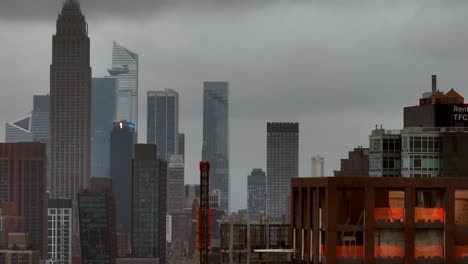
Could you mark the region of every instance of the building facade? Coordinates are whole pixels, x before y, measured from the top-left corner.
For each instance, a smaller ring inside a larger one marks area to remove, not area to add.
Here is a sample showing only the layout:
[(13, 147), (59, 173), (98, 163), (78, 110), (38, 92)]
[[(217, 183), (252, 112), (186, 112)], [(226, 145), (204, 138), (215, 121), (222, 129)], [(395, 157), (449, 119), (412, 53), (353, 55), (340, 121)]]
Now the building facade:
[(376, 177), (397, 177), (401, 176), (401, 170), (402, 164), (401, 159), (401, 135), (399, 130), (387, 130), (380, 128), (381, 129), (376, 128), (370, 136), (369, 159), (369, 176)]
[(265, 214), (266, 192), (266, 177), (265, 172), (261, 169), (253, 169), (251, 173), (248, 177), (248, 210), (250, 217), (251, 221), (260, 221), (260, 217)]
[(91, 119), (91, 175), (99, 177), (110, 177), (110, 139), (114, 121), (116, 121), (116, 99), (117, 79), (113, 78), (92, 78), (92, 96)]
[(318, 156), (313, 156), (311, 159), (311, 176), (314, 177), (321, 177), (325, 176), (324, 173), (324, 157)]
[(32, 117), (31, 124), (31, 130), (33, 134), (33, 141), (42, 143), (47, 144), (49, 143), (50, 131), (50, 95), (34, 95), (33, 98), (33, 109), (31, 119)]
[(182, 212), (184, 207), (184, 161), (182, 155), (170, 155), (168, 163), (167, 188), (167, 214), (178, 213)]
[(16, 230), (30, 234), (32, 248), (38, 250), (42, 258), (46, 258), (47, 254), (47, 199), (46, 180), (47, 176), (46, 169), (46, 148), (44, 144), (38, 143), (0, 143), (0, 201), (3, 205), (3, 214), (9, 215), (6, 209), (6, 204), (11, 203), (15, 209), (13, 215), (22, 219), (18, 223)]
[(210, 191), (220, 189), (222, 194), (221, 201), (221, 207), (229, 211), (229, 190), (230, 186), (229, 169), (229, 82), (205, 82), (203, 96), (203, 137), (202, 160), (210, 162)]
[(177, 146), (178, 144), (178, 149), (177, 153), (183, 157), (185, 161), (185, 134), (183, 133), (179, 133), (178, 135)]
[(51, 198), (65, 198), (74, 199), (77, 192), (83, 187), (87, 187), (90, 174), (90, 161), (91, 89), (90, 42), (88, 35), (88, 26), (82, 13), (78, 1), (66, 0), (63, 5), (62, 11), (57, 20), (56, 33), (53, 37), (52, 46), (52, 64), (50, 68), (50, 111), (51, 181), (49, 187)]
[(82, 263), (111, 264), (115, 264), (117, 255), (117, 245), (115, 211), (115, 204), (114, 195), (112, 191), (112, 179), (103, 177), (92, 177), (89, 190), (82, 190), (78, 195), (78, 202), (80, 231), (81, 253)]
[(72, 211), (72, 199), (49, 199), (48, 204), (48, 251), (47, 264), (72, 264), (72, 241), (71, 237), (72, 233), (72, 220), (73, 216)]
[(117, 224), (123, 226), (123, 230), (131, 233), (132, 227), (131, 221), (132, 209), (132, 164), (134, 153), (134, 146), (137, 142), (137, 138), (134, 124), (124, 121), (114, 122), (111, 134), (110, 155), (110, 174), (113, 180), (113, 189), (116, 194)]
[[(327, 178), (301, 178), (292, 180), (292, 216), (293, 257), (290, 263), (353, 263), (465, 263), (468, 250), (468, 241), (466, 237), (466, 229), (468, 225), (468, 211), (465, 206), (468, 202), (468, 183), (462, 178), (449, 178), (445, 179), (435, 178), (425, 179), (417, 178), (361, 177), (331, 177)], [(383, 191), (389, 193), (400, 192), (399, 202), (389, 206), (380, 205), (382, 197), (377, 196)], [(422, 206), (418, 205), (416, 197), (421, 193), (424, 195), (436, 192), (431, 202)]]
[(33, 134), (31, 130), (31, 114), (27, 115), (13, 121), (6, 123), (5, 128), (5, 143), (31, 142), (33, 141)]
[(266, 213), (269, 220), (274, 223), (287, 223), (289, 215), (289, 191), (291, 187), (290, 183), (292, 178), (298, 177), (299, 157), (299, 123), (267, 123), (267, 160), (266, 201)]
[(107, 71), (118, 80), (117, 95), (116, 105), (117, 109), (116, 114), (116, 120), (126, 120), (134, 124), (137, 131), (138, 123), (138, 54), (130, 50), (115, 42), (113, 43), (112, 60), (112, 68)]
[(149, 258), (159, 258), (159, 264), (166, 264), (166, 236), (165, 232), (166, 224), (166, 199), (167, 177), (167, 163), (157, 159), (157, 152), (156, 145), (152, 144), (135, 144), (135, 155), (133, 165), (133, 204), (132, 255), (136, 257)]
[(147, 96), (147, 144), (156, 144), (158, 147), (158, 159), (168, 160), (170, 155), (178, 154), (179, 119), (179, 95), (176, 91), (169, 89), (162, 91), (148, 91)]

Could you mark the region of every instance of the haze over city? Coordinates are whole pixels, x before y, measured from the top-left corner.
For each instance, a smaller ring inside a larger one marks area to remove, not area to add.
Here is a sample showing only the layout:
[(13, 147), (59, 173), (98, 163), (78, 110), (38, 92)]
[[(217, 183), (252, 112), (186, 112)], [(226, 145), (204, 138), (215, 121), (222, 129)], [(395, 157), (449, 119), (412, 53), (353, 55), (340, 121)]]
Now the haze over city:
[[(377, 124), (383, 124), (384, 128), (398, 128), (402, 126), (402, 107), (414, 104), (423, 92), (430, 91), (430, 74), (439, 74), (439, 88), (447, 91), (453, 87), (461, 94), (468, 94), (467, 56), (468, 32), (464, 24), (468, 5), (465, 1), (354, 1), (350, 3), (342, 1), (222, 1), (208, 0), (186, 1), (101, 1), (81, 0), (81, 7), (88, 23), (91, 42), (91, 64), (93, 76), (104, 76), (111, 66), (112, 42), (116, 41), (139, 54), (140, 63), (139, 92), (139, 143), (146, 140), (146, 94), (147, 90), (176, 89), (180, 95), (180, 131), (186, 134), (185, 182), (198, 183), (198, 162), (201, 158), (202, 130), (202, 93), (203, 81), (212, 80), (230, 81), (230, 170), (232, 211), (246, 207), (246, 179), (252, 168), (266, 168), (266, 121), (296, 121), (300, 123), (299, 175), (310, 176), (310, 156), (319, 154), (325, 157), (325, 175), (333, 175), (332, 171), (339, 168), (341, 158), (347, 157), (347, 152), (357, 145), (367, 146), (369, 132)], [(31, 111), (32, 94), (48, 94), (51, 57), (51, 39), (62, 1), (3, 0), (0, 4), (0, 39), (2, 43), (0, 73), (3, 94), (0, 105), (0, 123), (5, 123)], [(4, 130), (0, 129), (0, 138), (4, 138)]]

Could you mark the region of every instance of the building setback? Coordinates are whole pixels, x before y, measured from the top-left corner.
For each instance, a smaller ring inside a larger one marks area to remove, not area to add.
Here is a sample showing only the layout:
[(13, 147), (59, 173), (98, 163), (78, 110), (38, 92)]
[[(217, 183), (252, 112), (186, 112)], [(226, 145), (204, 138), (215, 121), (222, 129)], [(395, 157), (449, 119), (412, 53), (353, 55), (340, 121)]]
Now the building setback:
[(49, 199), (48, 204), (48, 253), (47, 264), (72, 264), (72, 241), (71, 237), (72, 231), (72, 220), (73, 216), (72, 211), (72, 199)]
[[(36, 143), (0, 143), (0, 202), (5, 206), (9, 201), (15, 208), (15, 215), (22, 219), (19, 223), (17, 231), (29, 233), (33, 249), (39, 250), (41, 257), (44, 258), (47, 256), (47, 200), (46, 179), (47, 175), (46, 170), (46, 148), (44, 144)], [(3, 213), (8, 214), (5, 209)]]
[(299, 135), (299, 123), (267, 123), (267, 159), (266, 210), (268, 220), (274, 223), (287, 223), (289, 215), (289, 198), (290, 183), (292, 178), (298, 177)]
[(168, 160), (170, 155), (178, 154), (179, 120), (179, 95), (176, 91), (169, 89), (162, 91), (148, 91), (147, 96), (147, 144), (156, 144), (158, 147), (158, 159)]
[(115, 264), (117, 255), (117, 244), (115, 212), (115, 202), (114, 195), (112, 191), (112, 179), (103, 177), (92, 177), (89, 190), (82, 190), (78, 195), (79, 220), (80, 224), (81, 254), (82, 263), (111, 264)]
[(134, 147), (137, 139), (134, 124), (124, 121), (119, 122), (115, 122), (111, 133), (110, 156), (110, 175), (113, 180), (113, 189), (116, 195), (117, 224), (123, 226), (123, 230), (130, 233), (132, 229), (131, 214), (132, 216), (132, 162), (134, 154)]
[(348, 152), (348, 159), (341, 159), (340, 170), (334, 170), (334, 177), (343, 176), (369, 176), (369, 149), (359, 146), (358, 148), (354, 148), (354, 150)]
[(113, 128), (113, 124), (116, 118), (116, 99), (117, 79), (113, 78), (93, 78), (92, 83), (91, 132), (91, 175), (99, 177), (110, 177), (110, 142), (111, 132)]
[(133, 210), (132, 214), (133, 218), (132, 241), (132, 255), (141, 258), (159, 258), (159, 264), (165, 264), (166, 262), (166, 200), (167, 176), (167, 165), (166, 161), (158, 160), (156, 145), (152, 144), (135, 144), (135, 155), (133, 165)]
[(266, 177), (265, 172), (261, 169), (253, 169), (251, 173), (248, 177), (248, 210), (250, 217), (251, 221), (260, 221), (260, 217), (265, 214), (266, 190)]
[(221, 190), (221, 207), (229, 212), (229, 188), (230, 184), (229, 173), (229, 82), (205, 82), (203, 94), (203, 136), (202, 159), (210, 162), (210, 191), (217, 189)]
[(51, 155), (51, 181), (49, 187), (51, 198), (64, 198), (75, 199), (76, 194), (82, 187), (87, 188), (90, 174), (90, 161), (91, 87), (90, 46), (90, 40), (88, 36), (88, 26), (82, 13), (78, 2), (73, 0), (66, 0), (63, 5), (62, 11), (57, 20), (56, 33), (53, 37), (52, 46), (52, 63), (50, 67), (50, 133)]
[(112, 68), (108, 70), (109, 74), (118, 79), (117, 98), (116, 104), (117, 108), (116, 116), (116, 120), (126, 120), (134, 124), (137, 131), (138, 123), (138, 54), (133, 52), (119, 44), (115, 42), (113, 43), (112, 60)]

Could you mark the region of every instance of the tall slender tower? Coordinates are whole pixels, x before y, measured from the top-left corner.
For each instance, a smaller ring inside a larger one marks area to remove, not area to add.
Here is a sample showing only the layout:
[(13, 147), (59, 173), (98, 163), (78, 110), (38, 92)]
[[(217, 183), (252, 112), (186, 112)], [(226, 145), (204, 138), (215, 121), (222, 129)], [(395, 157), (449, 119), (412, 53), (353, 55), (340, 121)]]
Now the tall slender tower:
[(147, 96), (147, 140), (148, 144), (156, 144), (158, 148), (158, 159), (168, 160), (171, 155), (179, 154), (178, 153), (179, 119), (179, 93), (171, 89), (167, 89), (162, 91), (148, 91)]
[(90, 40), (88, 36), (88, 27), (77, 0), (66, 0), (63, 5), (62, 11), (59, 15), (56, 26), (56, 33), (53, 37), (52, 62), (50, 69), (50, 97), (51, 101), (50, 124), (51, 166), (51, 180), (49, 186), (51, 198), (70, 198), (75, 200), (77, 192), (83, 187), (87, 187), (90, 174), (90, 124), (91, 94)]
[(116, 120), (125, 120), (134, 124), (137, 129), (138, 125), (138, 54), (135, 53), (115, 42), (113, 43), (112, 62), (112, 68), (107, 71), (113, 76), (118, 79), (117, 96), (116, 107), (117, 105)]
[(202, 160), (210, 162), (210, 191), (217, 189), (221, 190), (221, 207), (229, 212), (229, 127), (229, 106), (228, 102), (229, 94), (229, 82), (204, 82), (203, 107), (203, 137)]

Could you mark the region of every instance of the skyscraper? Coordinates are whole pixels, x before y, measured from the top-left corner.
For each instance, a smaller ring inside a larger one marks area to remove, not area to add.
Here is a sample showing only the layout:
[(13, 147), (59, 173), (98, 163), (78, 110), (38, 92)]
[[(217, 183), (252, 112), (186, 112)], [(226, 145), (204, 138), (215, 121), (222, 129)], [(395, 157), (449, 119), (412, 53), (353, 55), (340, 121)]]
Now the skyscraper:
[(324, 158), (320, 156), (313, 156), (311, 159), (311, 176), (314, 177), (323, 177), (324, 175)]
[(103, 177), (92, 177), (90, 184), (90, 189), (81, 191), (78, 195), (79, 216), (81, 245), (81, 252), (82, 263), (115, 264), (117, 255), (116, 226), (115, 217), (115, 204), (114, 195), (112, 191), (112, 179)]
[(72, 203), (71, 199), (49, 199), (48, 204), (48, 253), (47, 264), (71, 264), (72, 258), (71, 259), (72, 251), (72, 241), (71, 237), (72, 233), (72, 220), (73, 216), (72, 211)]
[(110, 176), (110, 139), (112, 130), (116, 115), (116, 99), (117, 79), (113, 78), (93, 78), (92, 83), (91, 132), (91, 175), (94, 176), (106, 177)]
[(33, 108), (31, 124), (31, 130), (33, 134), (33, 141), (42, 143), (47, 144), (49, 143), (50, 125), (50, 118), (49, 120), (50, 112), (50, 95), (35, 95), (33, 98)]
[(113, 189), (116, 194), (117, 224), (122, 226), (127, 232), (131, 232), (132, 225), (131, 222), (132, 208), (131, 204), (132, 198), (132, 164), (134, 153), (134, 146), (137, 140), (134, 124), (124, 121), (113, 123), (113, 128), (111, 133), (110, 156), (110, 174), (113, 180)]
[(229, 185), (230, 181), (229, 176), (229, 108), (228, 101), (229, 95), (228, 86), (228, 82), (204, 82), (203, 105), (203, 139), (202, 160), (209, 161), (211, 166), (210, 171), (210, 191), (217, 189), (221, 190), (221, 207), (229, 211)]
[(168, 162), (167, 189), (167, 214), (178, 213), (182, 213), (184, 206), (184, 161), (182, 155), (171, 155)]
[(176, 91), (169, 89), (162, 91), (149, 91), (147, 94), (147, 142), (149, 144), (156, 144), (158, 148), (158, 159), (162, 159), (167, 160), (170, 155), (178, 154), (178, 149), (177, 144), (179, 133), (178, 126), (179, 128), (179, 95)]
[(271, 222), (281, 223), (282, 222), (288, 222), (291, 184), (291, 178), (298, 177), (298, 168), (299, 128), (299, 123), (267, 123), (267, 197), (266, 206), (267, 216)]
[(75, 0), (66, 0), (63, 5), (62, 11), (59, 15), (56, 26), (56, 33), (53, 37), (52, 46), (52, 64), (50, 68), (50, 97), (51, 101), (50, 124), (51, 166), (51, 181), (49, 185), (51, 198), (68, 198), (75, 199), (75, 194), (83, 187), (87, 187), (90, 174), (90, 144), (91, 88), (90, 45), (90, 40), (88, 36), (88, 26), (81, 11), (79, 3)]
[(28, 142), (32, 142), (33, 140), (33, 134), (31, 131), (31, 114), (27, 115), (13, 121), (6, 123), (5, 130), (5, 142), (7, 143)]
[(159, 264), (165, 264), (166, 246), (166, 236), (165, 232), (166, 224), (166, 195), (167, 173), (167, 163), (157, 159), (157, 152), (156, 145), (152, 144), (137, 144), (135, 147), (135, 156), (133, 164), (133, 218), (132, 253), (135, 257), (154, 258), (159, 258)]
[(19, 223), (19, 228), (20, 232), (29, 233), (33, 249), (39, 250), (42, 258), (47, 257), (47, 208), (46, 175), (46, 149), (44, 144), (36, 143), (0, 143), (0, 202), (4, 207), (7, 202), (11, 202), (17, 209), (16, 215), (22, 219)]
[(250, 217), (251, 221), (259, 221), (262, 213), (265, 213), (266, 188), (266, 177), (265, 172), (261, 169), (253, 169), (251, 173), (248, 177), (248, 210)]
[(117, 98), (116, 104), (117, 108), (116, 116), (116, 120), (126, 120), (134, 124), (137, 129), (138, 125), (138, 55), (117, 43), (113, 42), (112, 63), (112, 68), (107, 71), (113, 76), (118, 79)]

